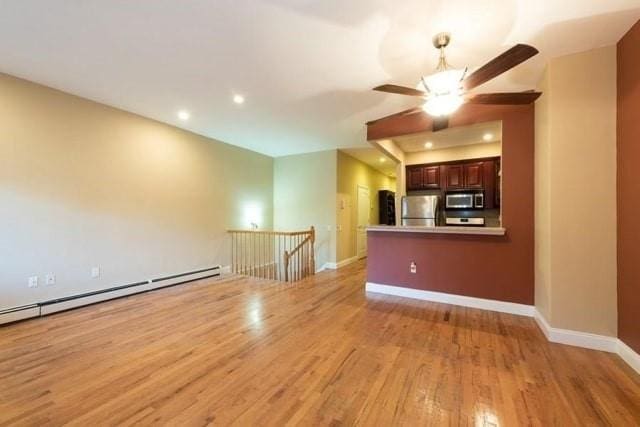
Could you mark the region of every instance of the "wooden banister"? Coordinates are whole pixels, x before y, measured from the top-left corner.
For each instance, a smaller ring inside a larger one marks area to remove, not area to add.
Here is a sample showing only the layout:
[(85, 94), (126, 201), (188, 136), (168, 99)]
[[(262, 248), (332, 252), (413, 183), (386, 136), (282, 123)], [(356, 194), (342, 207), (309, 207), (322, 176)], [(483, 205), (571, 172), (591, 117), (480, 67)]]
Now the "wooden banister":
[(299, 231), (245, 230), (232, 229), (228, 230), (231, 240), (231, 269), (233, 273), (284, 281), (296, 281), (315, 273), (315, 228), (311, 226), (309, 230)]

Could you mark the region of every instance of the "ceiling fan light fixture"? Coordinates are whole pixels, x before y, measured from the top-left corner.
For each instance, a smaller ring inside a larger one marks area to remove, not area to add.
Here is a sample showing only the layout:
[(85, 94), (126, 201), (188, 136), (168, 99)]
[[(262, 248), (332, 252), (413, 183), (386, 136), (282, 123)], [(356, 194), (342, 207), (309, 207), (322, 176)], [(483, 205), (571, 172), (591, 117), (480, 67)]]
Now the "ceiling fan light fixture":
[(524, 44), (517, 44), (480, 67), (467, 76), (467, 68), (457, 69), (451, 67), (446, 58), (445, 49), (450, 43), (451, 37), (449, 33), (439, 33), (433, 39), (433, 44), (440, 54), (435, 73), (421, 78), (415, 89), (392, 84), (386, 84), (373, 88), (377, 91), (409, 96), (418, 97), (424, 100), (424, 104), (368, 123), (368, 125), (382, 120), (415, 114), (424, 111), (429, 115), (441, 119), (432, 121), (432, 130), (437, 131), (447, 128), (449, 124), (447, 116), (453, 114), (463, 103), (494, 105), (519, 105), (532, 104), (542, 93), (531, 91), (522, 92), (477, 94), (467, 97), (467, 92), (506, 72), (539, 53), (534, 47)]
[(464, 101), (463, 97), (458, 93), (449, 93), (451, 94), (435, 95), (428, 98), (422, 108), (428, 114), (435, 117), (440, 117), (449, 115), (456, 111), (463, 103)]
[(422, 83), (427, 86), (424, 89), (429, 93), (435, 95), (442, 95), (461, 91), (461, 82), (465, 73), (465, 69), (460, 70), (456, 69), (449, 69), (437, 72), (431, 75), (423, 77)]
[(465, 74), (465, 69), (460, 70), (456, 69), (447, 69), (422, 78), (422, 83), (429, 95), (422, 109), (430, 115), (436, 117), (446, 116), (454, 112), (461, 106), (464, 101), (462, 94), (461, 82)]

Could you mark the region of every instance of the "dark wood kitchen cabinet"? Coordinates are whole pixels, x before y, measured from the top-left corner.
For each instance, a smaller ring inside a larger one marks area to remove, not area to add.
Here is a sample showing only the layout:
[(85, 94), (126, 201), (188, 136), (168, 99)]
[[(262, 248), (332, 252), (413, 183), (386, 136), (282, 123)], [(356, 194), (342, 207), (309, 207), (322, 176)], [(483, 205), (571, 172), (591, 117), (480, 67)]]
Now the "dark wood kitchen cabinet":
[(407, 167), (406, 175), (407, 185), (407, 191), (412, 191), (428, 189), (437, 189), (441, 187), (440, 176), (440, 166), (421, 166), (413, 166)]
[(429, 189), (437, 189), (441, 187), (440, 178), (440, 166), (427, 166), (423, 168), (423, 187)]
[(467, 163), (463, 165), (464, 173), (464, 187), (472, 189), (483, 189), (483, 162), (475, 162), (473, 163)]
[(440, 164), (426, 164), (406, 166), (406, 191), (414, 191), (440, 189), (444, 191), (453, 190), (485, 190), (485, 202), (488, 208), (499, 205), (499, 178), (498, 173), (500, 162), (499, 156), (489, 158), (475, 159), (447, 162)]
[(419, 190), (423, 189), (423, 168), (420, 166), (416, 167), (408, 167), (406, 173), (407, 191), (415, 190)]
[(465, 188), (464, 175), (464, 169), (463, 165), (459, 164), (452, 164), (446, 166), (446, 189), (461, 189)]

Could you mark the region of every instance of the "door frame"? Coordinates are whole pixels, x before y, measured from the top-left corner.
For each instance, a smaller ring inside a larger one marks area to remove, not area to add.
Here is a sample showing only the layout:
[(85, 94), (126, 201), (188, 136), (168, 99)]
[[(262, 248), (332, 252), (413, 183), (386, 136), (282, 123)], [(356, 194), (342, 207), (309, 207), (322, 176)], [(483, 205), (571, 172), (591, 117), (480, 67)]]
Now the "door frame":
[[(356, 252), (355, 256), (359, 259), (366, 258), (368, 250), (368, 245), (364, 244), (367, 248), (367, 249), (362, 257), (358, 250), (358, 242), (359, 226), (358, 221), (359, 217), (360, 197), (360, 188), (367, 190), (369, 197), (369, 202), (367, 210), (368, 218), (367, 223), (370, 224), (371, 204), (371, 192), (369, 187), (365, 185), (361, 184), (356, 184), (356, 210), (355, 233), (355, 246)], [(367, 239), (367, 235), (365, 230), (365, 240)]]

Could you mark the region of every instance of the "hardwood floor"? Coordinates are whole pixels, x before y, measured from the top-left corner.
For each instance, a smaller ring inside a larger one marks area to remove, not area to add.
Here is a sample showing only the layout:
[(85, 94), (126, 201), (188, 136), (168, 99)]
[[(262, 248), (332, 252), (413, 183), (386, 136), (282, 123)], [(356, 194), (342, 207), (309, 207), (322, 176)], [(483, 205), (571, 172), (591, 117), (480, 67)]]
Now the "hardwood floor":
[(293, 286), (237, 277), (193, 283), (121, 299), (0, 328), (0, 425), (127, 425), (136, 424), (205, 425), (360, 424), (369, 425), (640, 425), (640, 378), (615, 355), (548, 343), (531, 318), (365, 293), (364, 288), (365, 264), (360, 262), (334, 272), (321, 273)]

